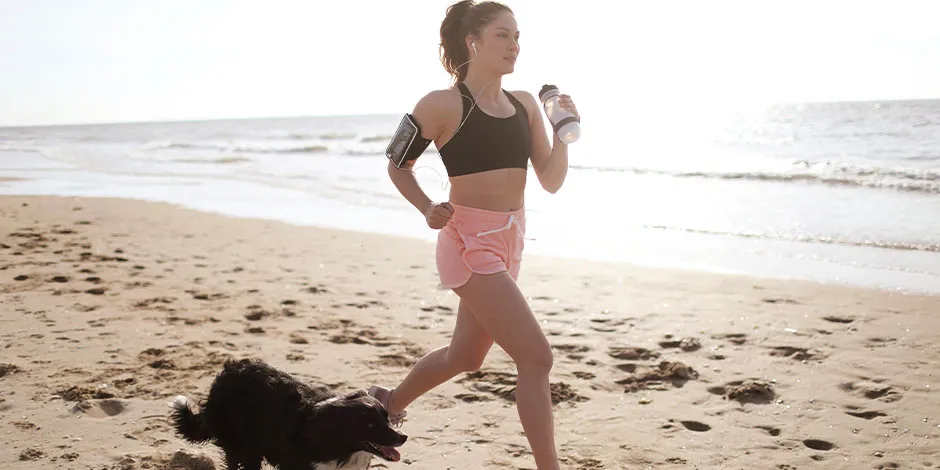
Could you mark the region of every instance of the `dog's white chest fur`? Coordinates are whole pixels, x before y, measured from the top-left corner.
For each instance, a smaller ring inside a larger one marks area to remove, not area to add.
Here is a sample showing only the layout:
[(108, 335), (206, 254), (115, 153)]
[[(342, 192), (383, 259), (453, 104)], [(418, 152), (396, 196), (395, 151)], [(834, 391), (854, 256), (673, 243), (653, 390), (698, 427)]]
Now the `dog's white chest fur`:
[(369, 452), (361, 451), (353, 454), (350, 459), (345, 465), (339, 466), (337, 462), (330, 462), (315, 464), (311, 470), (367, 470), (370, 466), (373, 455)]

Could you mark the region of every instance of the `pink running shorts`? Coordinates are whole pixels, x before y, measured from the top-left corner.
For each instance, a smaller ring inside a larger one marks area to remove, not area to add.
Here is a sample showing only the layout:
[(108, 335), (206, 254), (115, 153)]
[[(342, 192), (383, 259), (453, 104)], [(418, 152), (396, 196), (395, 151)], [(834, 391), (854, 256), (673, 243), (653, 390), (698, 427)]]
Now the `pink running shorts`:
[(524, 208), (505, 212), (488, 210), (452, 204), (454, 211), (446, 226), (439, 231), (436, 253), (436, 261), (440, 279), (439, 289), (452, 289), (464, 285), (470, 278), (472, 273), (489, 274), (508, 271), (514, 280), (518, 278), (524, 244), (525, 222)]

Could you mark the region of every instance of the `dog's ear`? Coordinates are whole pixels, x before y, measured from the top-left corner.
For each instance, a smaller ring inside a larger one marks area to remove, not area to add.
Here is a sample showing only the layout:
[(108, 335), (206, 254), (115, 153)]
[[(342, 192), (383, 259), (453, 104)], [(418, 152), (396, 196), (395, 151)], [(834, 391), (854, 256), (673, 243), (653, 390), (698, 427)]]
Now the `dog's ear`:
[(361, 390), (356, 390), (347, 394), (344, 396), (344, 400), (350, 401), (353, 400), (367, 396), (369, 394), (364, 390), (359, 389)]

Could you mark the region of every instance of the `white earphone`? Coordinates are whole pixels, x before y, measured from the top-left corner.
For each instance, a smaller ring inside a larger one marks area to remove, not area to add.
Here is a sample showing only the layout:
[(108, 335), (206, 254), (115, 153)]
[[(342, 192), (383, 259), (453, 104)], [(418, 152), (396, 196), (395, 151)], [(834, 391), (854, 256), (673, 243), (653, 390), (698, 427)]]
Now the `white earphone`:
[(478, 53), (475, 45), (475, 41), (472, 41), (471, 44), (471, 48), (473, 49), (474, 53)]

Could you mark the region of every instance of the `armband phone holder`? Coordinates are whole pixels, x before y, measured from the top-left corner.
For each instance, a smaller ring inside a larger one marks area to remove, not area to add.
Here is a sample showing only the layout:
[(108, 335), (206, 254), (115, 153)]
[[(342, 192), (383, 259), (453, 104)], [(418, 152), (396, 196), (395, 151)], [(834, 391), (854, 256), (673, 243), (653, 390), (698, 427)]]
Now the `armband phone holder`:
[(402, 119), (396, 131), (392, 137), (386, 149), (386, 156), (396, 167), (400, 168), (407, 161), (417, 159), (424, 151), (428, 147), (430, 140), (422, 137), (420, 127), (411, 114), (405, 114)]

